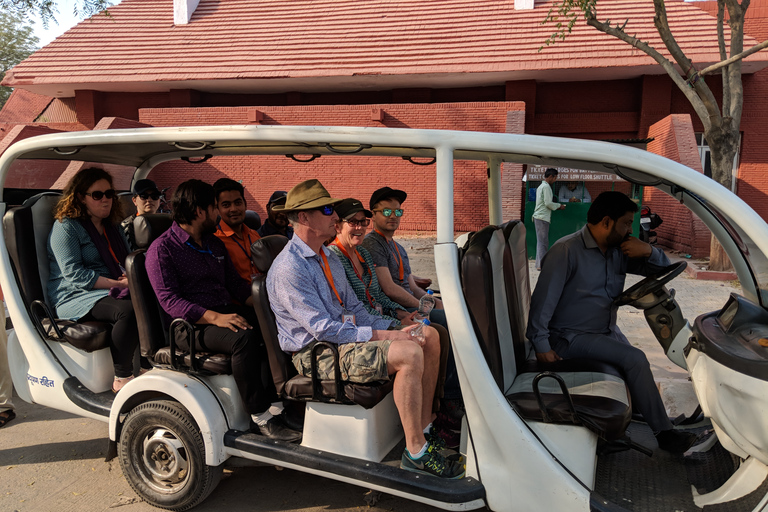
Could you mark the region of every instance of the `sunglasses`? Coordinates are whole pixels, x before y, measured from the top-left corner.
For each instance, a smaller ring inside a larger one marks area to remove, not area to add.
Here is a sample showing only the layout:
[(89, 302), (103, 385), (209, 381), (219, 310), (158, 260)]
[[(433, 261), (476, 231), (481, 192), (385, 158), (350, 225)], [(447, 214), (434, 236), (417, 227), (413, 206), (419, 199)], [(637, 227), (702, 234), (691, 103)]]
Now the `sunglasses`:
[(116, 197), (116, 193), (114, 189), (109, 189), (105, 191), (100, 191), (86, 192), (84, 195), (92, 197), (93, 200), (97, 201), (101, 200), (105, 197), (108, 199), (113, 199)]
[(377, 212), (381, 212), (383, 216), (388, 217), (389, 217), (394, 213), (396, 217), (400, 217), (403, 215), (404, 211), (403, 209), (397, 209), (385, 208), (383, 209), (377, 209), (372, 211)]
[(139, 197), (143, 200), (147, 200), (151, 198), (153, 200), (159, 200), (160, 196), (160, 192), (156, 192), (152, 193), (144, 193), (138, 194), (138, 198)]
[(344, 220), (344, 222), (348, 223), (350, 226), (355, 227), (365, 227), (369, 226), (370, 222), (370, 220), (366, 218), (367, 219), (357, 220)]
[(316, 208), (313, 210), (320, 211), (325, 216), (329, 216), (333, 215), (334, 211), (335, 211), (333, 207), (329, 205), (327, 205), (322, 207)]

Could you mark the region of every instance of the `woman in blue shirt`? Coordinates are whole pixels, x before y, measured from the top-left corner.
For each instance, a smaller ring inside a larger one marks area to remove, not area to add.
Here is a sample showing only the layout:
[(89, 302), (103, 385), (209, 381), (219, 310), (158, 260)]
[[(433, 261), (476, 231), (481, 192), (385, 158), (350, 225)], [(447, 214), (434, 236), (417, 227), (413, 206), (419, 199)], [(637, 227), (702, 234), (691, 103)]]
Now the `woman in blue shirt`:
[(133, 358), (138, 342), (138, 331), (136, 319), (128, 293), (128, 282), (124, 272), (125, 258), (128, 253), (128, 245), (118, 225), (121, 214), (111, 175), (102, 169), (88, 168), (80, 171), (70, 180), (54, 210), (55, 221), (48, 242), (49, 271), (48, 294), (59, 318), (81, 321), (99, 321), (113, 324), (110, 346), (115, 374), (112, 390), (117, 393), (133, 376)]

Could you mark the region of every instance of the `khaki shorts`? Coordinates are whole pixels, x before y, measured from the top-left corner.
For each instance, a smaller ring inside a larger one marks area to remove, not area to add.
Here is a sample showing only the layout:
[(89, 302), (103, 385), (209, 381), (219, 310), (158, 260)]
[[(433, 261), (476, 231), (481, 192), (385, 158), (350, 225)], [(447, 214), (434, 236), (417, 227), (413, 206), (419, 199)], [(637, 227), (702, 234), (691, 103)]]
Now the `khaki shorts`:
[[(339, 354), (339, 364), (341, 368), (341, 380), (359, 383), (366, 383), (378, 381), (388, 381), (387, 358), (391, 340), (380, 340), (360, 343), (350, 343), (337, 346)], [(301, 350), (292, 356), (292, 361), (300, 374), (308, 377), (312, 376), (310, 362), (312, 348), (316, 342), (312, 342)], [(317, 368), (321, 380), (331, 380), (335, 378), (333, 367), (333, 357), (330, 350), (325, 349), (319, 355)]]

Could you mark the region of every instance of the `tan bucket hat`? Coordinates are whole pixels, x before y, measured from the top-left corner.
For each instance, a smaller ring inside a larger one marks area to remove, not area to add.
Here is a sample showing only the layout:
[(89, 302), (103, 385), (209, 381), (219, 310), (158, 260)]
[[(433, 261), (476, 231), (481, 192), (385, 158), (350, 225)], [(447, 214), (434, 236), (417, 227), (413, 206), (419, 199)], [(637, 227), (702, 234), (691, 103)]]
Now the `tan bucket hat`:
[(312, 179), (300, 183), (295, 186), (288, 192), (286, 201), (284, 205), (277, 205), (273, 207), (273, 211), (280, 211), (287, 212), (292, 211), (309, 210), (322, 207), (328, 205), (336, 205), (344, 199), (331, 198), (329, 193), (317, 179)]

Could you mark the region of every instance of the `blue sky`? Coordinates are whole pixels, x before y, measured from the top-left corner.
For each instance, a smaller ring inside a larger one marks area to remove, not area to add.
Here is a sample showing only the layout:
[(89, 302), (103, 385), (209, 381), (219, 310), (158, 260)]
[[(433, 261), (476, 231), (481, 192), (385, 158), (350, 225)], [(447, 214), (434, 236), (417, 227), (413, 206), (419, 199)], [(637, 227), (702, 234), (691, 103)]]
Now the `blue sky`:
[(56, 21), (50, 21), (46, 30), (42, 25), (38, 17), (32, 17), (34, 32), (39, 39), (39, 47), (43, 47), (81, 21), (83, 17), (76, 17), (73, 13), (73, 9), (76, 4), (73, 0), (58, 0), (55, 4), (58, 10), (58, 14), (55, 14)]

